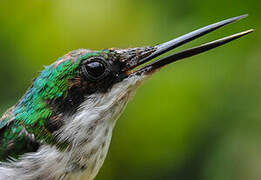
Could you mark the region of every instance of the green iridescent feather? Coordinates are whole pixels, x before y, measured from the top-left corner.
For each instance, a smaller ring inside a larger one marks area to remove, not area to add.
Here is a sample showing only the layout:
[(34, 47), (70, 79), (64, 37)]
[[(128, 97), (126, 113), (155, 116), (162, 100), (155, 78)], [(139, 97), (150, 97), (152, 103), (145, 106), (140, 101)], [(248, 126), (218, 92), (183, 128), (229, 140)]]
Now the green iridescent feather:
[(7, 160), (8, 157), (18, 158), (20, 154), (27, 152), (33, 151), (36, 146), (37, 146), (36, 143), (32, 142), (26, 135), (27, 134), (22, 133), (23, 129), (23, 127), (22, 126), (18, 126), (14, 124), (14, 118), (12, 112), (14, 108), (15, 107), (12, 107), (6, 112), (0, 120), (0, 161), (1, 161)]
[[(45, 121), (52, 116), (52, 111), (48, 106), (46, 102), (49, 100), (55, 99), (60, 97), (67, 91), (68, 85), (68, 80), (76, 76), (77, 71), (76, 70), (80, 62), (78, 59), (75, 61), (68, 59), (60, 63), (56, 68), (54, 64), (49, 66), (44, 69), (41, 73), (39, 77), (35, 79), (32, 86), (28, 90), (24, 96), (11, 112), (13, 113), (9, 113), (9, 117), (2, 118), (0, 122), (1, 136), (1, 140), (0, 157), (5, 157), (5, 154), (8, 154), (9, 156), (16, 157), (17, 151), (18, 149), (20, 155), (25, 151), (29, 150), (26, 143), (25, 143), (28, 138), (23, 131), (24, 129), (28, 133), (34, 135), (35, 139), (39, 142), (43, 141), (49, 144), (55, 144), (56, 142), (54, 135), (46, 130), (45, 125)], [(61, 147), (65, 144), (61, 143), (60, 145)], [(17, 150), (15, 151), (10, 151), (13, 149)], [(10, 122), (11, 117), (12, 117), (12, 121)]]
[(66, 56), (60, 59), (51, 65), (46, 67), (34, 81), (32, 85), (16, 106), (5, 114), (0, 121), (0, 160), (6, 159), (9, 156), (17, 158), (19, 154), (32, 151), (33, 147), (27, 143), (32, 143), (28, 135), (33, 135), (34, 140), (38, 143), (46, 143), (51, 145), (55, 144), (58, 148), (63, 149), (67, 146), (67, 142), (58, 142), (53, 134), (46, 129), (45, 124), (46, 120), (52, 118), (53, 112), (48, 103), (59, 98), (66, 98), (67, 94), (68, 86), (70, 80), (76, 77), (78, 72), (77, 69), (82, 59), (103, 54), (105, 56), (107, 56), (108, 50), (104, 50), (102, 51), (92, 52), (80, 55), (76, 58)]
[[(24, 97), (19, 103), (14, 110), (15, 120), (14, 124), (19, 126), (20, 125), (24, 126), (28, 132), (34, 134), (37, 140), (43, 140), (50, 144), (53, 144), (55, 140), (53, 135), (45, 129), (45, 119), (52, 117), (52, 112), (46, 104), (47, 100), (52, 100), (61, 97), (66, 91), (68, 87), (68, 80), (69, 80), (76, 76), (76, 69), (81, 61), (79, 60), (74, 63), (71, 59), (67, 59), (56, 67), (53, 65), (46, 67), (44, 71), (40, 75), (34, 82), (32, 87), (28, 90)], [(20, 130), (13, 126), (13, 133), (15, 129), (18, 131)]]

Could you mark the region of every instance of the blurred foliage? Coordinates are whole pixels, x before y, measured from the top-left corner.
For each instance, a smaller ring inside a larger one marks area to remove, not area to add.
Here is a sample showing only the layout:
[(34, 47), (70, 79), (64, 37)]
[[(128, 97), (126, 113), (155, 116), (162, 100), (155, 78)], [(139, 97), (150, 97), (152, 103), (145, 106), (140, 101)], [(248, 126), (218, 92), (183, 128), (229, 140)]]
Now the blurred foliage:
[(104, 165), (96, 180), (112, 180), (121, 179), (128, 180), (139, 179), (158, 180), (165, 179), (232, 180), (256, 180), (261, 178), (261, 143), (259, 139), (261, 132), (261, 85), (260, 81), (261, 53), (260, 49), (261, 35), (260, 31), (261, 21), (260, 0), (221, 0), (217, 1), (167, 0), (163, 1), (151, 0), (98, 0), (94, 1), (82, 0), (1, 0), (0, 7), (0, 51), (1, 55), (0, 78), (1, 85), (0, 94), (0, 111), (4, 112), (7, 108), (17, 102), (43, 65), (48, 65), (59, 57), (71, 50), (79, 48), (101, 49), (111, 47), (131, 47), (157, 44), (205, 25), (221, 20), (246, 13), (251, 14), (248, 18), (224, 28), (185, 46), (187, 47), (251, 28), (255, 28), (257, 32), (227, 45), (198, 56), (173, 64), (162, 70), (140, 88), (134, 100), (130, 102), (125, 112), (119, 120), (115, 129), (111, 147)]

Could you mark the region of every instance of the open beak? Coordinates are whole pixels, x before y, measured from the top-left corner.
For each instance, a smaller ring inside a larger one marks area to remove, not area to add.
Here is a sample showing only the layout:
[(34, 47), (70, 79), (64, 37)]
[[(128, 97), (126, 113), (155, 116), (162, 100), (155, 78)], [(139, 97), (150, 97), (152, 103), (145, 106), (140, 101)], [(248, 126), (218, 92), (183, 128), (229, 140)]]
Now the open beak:
[(220, 39), (211, 42), (195, 47), (179, 52), (157, 60), (150, 63), (138, 69), (136, 67), (148, 62), (153, 59), (173, 49), (193, 40), (213, 31), (219, 28), (236, 21), (246, 17), (248, 15), (243, 15), (241, 16), (235, 17), (215, 23), (204, 27), (169, 41), (162, 44), (157, 45), (153, 47), (147, 47), (146, 50), (147, 51), (143, 56), (136, 61), (132, 65), (128, 67), (127, 72), (129, 75), (133, 74), (137, 75), (147, 73), (153, 72), (158, 69), (166, 65), (179, 60), (199, 54), (217, 47), (250, 33), (253, 32), (253, 29), (248, 30)]

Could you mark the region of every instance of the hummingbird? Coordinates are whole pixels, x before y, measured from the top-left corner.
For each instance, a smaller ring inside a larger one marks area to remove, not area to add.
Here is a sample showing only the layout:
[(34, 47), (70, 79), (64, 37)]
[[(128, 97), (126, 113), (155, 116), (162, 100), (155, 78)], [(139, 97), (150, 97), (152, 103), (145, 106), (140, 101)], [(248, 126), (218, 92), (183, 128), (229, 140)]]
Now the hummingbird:
[(163, 67), (174, 62), (208, 51), (252, 32), (253, 29), (248, 30), (194, 47), (154, 60), (159, 56), (175, 48), (247, 16), (241, 15), (206, 26), (164, 43), (153, 46), (139, 47), (123, 49), (115, 48), (94, 51), (87, 49), (80, 49), (69, 52), (50, 65), (45, 67), (38, 77), (33, 80), (32, 84), (21, 99), (12, 107), (5, 112), (0, 120), (0, 180), (73, 180), (80, 179), (93, 180), (96, 176), (104, 161), (111, 141), (113, 129), (117, 120), (129, 101), (133, 98), (136, 90), (143, 82)]

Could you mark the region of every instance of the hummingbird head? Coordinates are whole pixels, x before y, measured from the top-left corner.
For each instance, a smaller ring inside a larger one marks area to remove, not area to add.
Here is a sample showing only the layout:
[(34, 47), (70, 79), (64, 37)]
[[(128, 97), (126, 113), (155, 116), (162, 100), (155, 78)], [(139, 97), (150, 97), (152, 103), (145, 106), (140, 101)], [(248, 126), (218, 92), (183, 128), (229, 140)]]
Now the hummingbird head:
[[(156, 47), (140, 47), (138, 48), (119, 49), (113, 48), (97, 51), (93, 51), (85, 49), (81, 49), (70, 52), (46, 68), (40, 75), (39, 81), (43, 81), (43, 77), (48, 73), (47, 79), (53, 86), (52, 88), (58, 92), (54, 97), (50, 99), (48, 104), (56, 111), (63, 114), (74, 114), (79, 109), (81, 104), (87, 99), (95, 99), (105, 97), (110, 97), (106, 99), (110, 102), (118, 101), (115, 96), (126, 94), (135, 89), (139, 83), (153, 71), (132, 71), (144, 57), (147, 57), (155, 51)], [(51, 74), (55, 74), (55, 78), (51, 78)], [(118, 88), (117, 95), (114, 92), (114, 90)], [(117, 88), (112, 87), (117, 86)]]
[[(246, 15), (228, 19), (199, 29), (164, 43), (154, 46), (123, 49), (112, 48), (98, 51), (93, 51), (82, 49), (73, 51), (67, 54), (43, 70), (38, 78), (35, 79), (32, 86), (16, 106), (15, 111), (16, 119), (22, 121), (28, 132), (34, 133), (38, 139), (44, 139), (52, 144), (53, 140), (49, 135), (56, 131), (58, 135), (62, 131), (68, 133), (62, 139), (68, 139), (69, 136), (75, 138), (79, 129), (79, 124), (85, 129), (82, 131), (86, 132), (93, 126), (89, 123), (98, 123), (93, 119), (115, 119), (125, 106), (139, 85), (148, 77), (164, 66), (174, 62), (209, 50), (243, 36), (254, 30), (249, 30), (227, 37), (170, 55), (149, 63), (148, 62), (165, 53), (173, 49), (219, 28), (242, 18)], [(42, 131), (47, 134), (45, 139), (41, 134)], [(81, 120), (85, 117), (89, 120), (85, 121)], [(78, 133), (81, 138), (83, 133)]]

